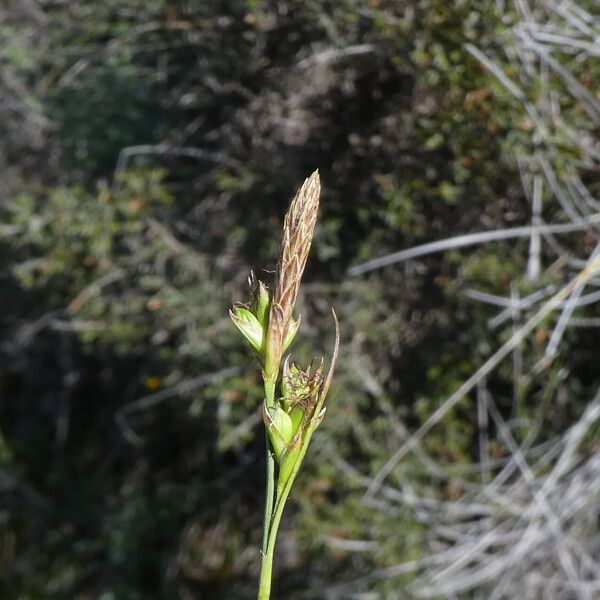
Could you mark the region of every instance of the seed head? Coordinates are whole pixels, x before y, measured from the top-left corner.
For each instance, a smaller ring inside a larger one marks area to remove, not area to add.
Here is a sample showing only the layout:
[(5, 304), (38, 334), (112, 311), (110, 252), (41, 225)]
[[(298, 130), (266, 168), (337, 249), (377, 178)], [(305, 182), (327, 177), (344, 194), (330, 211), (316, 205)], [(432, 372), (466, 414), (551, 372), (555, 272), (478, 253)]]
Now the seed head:
[(319, 206), (320, 186), (319, 172), (315, 171), (303, 184), (296, 194), (285, 217), (283, 236), (276, 272), (275, 285), (270, 308), (268, 333), (267, 337), (265, 373), (267, 377), (276, 378), (289, 333), (296, 325), (292, 315), (303, 273), (310, 249)]
[(307, 370), (303, 370), (287, 357), (284, 363), (281, 387), (282, 396), (274, 406), (268, 407), (266, 401), (263, 405), (263, 418), (279, 469), (279, 485), (283, 485), (292, 472), (298, 460), (302, 460), (302, 448), (306, 448), (314, 431), (319, 425), (325, 414), (324, 405), (335, 367), (339, 346), (339, 325), (335, 313), (332, 309), (335, 326), (335, 337), (334, 348), (327, 377), (323, 377), (323, 361), (314, 360)]

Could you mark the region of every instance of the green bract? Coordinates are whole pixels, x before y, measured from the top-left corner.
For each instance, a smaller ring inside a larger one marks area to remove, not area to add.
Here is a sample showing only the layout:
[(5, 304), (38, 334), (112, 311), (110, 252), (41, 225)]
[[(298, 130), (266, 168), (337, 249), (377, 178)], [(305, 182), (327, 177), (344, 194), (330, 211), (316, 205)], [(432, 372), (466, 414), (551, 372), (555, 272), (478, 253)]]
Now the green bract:
[(264, 407), (263, 415), (268, 435), (274, 450), (277, 461), (280, 462), (282, 455), (288, 447), (292, 439), (294, 432), (293, 422), (291, 418), (279, 405), (271, 409)]
[(265, 333), (263, 327), (255, 315), (242, 306), (238, 306), (230, 311), (230, 316), (233, 322), (246, 340), (248, 340), (256, 351), (260, 353), (263, 352)]

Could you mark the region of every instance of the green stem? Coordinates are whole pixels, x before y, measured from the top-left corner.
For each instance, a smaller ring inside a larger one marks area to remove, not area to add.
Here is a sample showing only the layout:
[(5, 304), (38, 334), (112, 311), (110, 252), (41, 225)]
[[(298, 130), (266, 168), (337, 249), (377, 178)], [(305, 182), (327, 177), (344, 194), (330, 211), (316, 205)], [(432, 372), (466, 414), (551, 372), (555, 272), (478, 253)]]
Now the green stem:
[(270, 529), (267, 542), (267, 548), (263, 555), (261, 570), (258, 600), (269, 600), (270, 598), (273, 563), (275, 549), (280, 522), (282, 517), (285, 505), (290, 493), (292, 486), (299, 471), (307, 450), (311, 438), (314, 431), (318, 425), (318, 421), (314, 421), (310, 424), (307, 435), (303, 441), (299, 455), (287, 480), (283, 486), (278, 485), (277, 490), (277, 499), (274, 512), (270, 524)]
[[(271, 451), (268, 433), (265, 430), (266, 454), (266, 481), (265, 502), (264, 523), (261, 554), (262, 555), (259, 594), (259, 598), (268, 600), (270, 593), (273, 554), (269, 554), (268, 542), (272, 526), (275, 487), (275, 462)], [(265, 379), (264, 385), (265, 389), (265, 399), (268, 407), (272, 407), (275, 402), (275, 381)], [(267, 596), (262, 595), (265, 588)]]
[(270, 598), (273, 563), (274, 554), (278, 530), (286, 500), (289, 494), (289, 488), (277, 499), (275, 510), (272, 518), (266, 553), (264, 555), (261, 570), (258, 600), (269, 600)]
[(262, 553), (263, 558), (266, 553), (269, 534), (273, 512), (275, 479), (275, 462), (270, 449), (270, 441), (267, 433), (265, 431), (266, 455), (266, 477), (265, 500), (264, 523), (261, 553)]
[(262, 560), (260, 578), (258, 596), (258, 600), (270, 600), (271, 585), (273, 561), (273, 551), (271, 548), (267, 548), (267, 552), (263, 555)]

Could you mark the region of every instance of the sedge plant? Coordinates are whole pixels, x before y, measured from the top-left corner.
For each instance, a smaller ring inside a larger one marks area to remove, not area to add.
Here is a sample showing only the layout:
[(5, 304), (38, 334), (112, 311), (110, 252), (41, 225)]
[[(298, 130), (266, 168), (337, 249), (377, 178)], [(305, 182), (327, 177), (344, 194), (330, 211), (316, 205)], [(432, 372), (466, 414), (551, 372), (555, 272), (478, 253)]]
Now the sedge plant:
[(311, 244), (318, 211), (320, 192), (319, 174), (316, 170), (302, 185), (293, 199), (284, 221), (283, 234), (272, 291), (251, 273), (249, 279), (251, 298), (247, 304), (236, 303), (230, 313), (232, 321), (251, 346), (261, 365), (264, 390), (262, 412), (266, 435), (266, 471), (267, 475), (261, 569), (258, 600), (270, 599), (274, 554), (279, 526), (285, 505), (308, 448), (312, 436), (324, 417), (325, 411), (324, 404), (332, 378), (339, 346), (339, 324), (332, 308), (335, 325), (335, 341), (333, 354), (327, 375), (323, 375), (323, 360), (313, 360), (308, 369), (303, 369), (284, 355), (299, 329), (301, 318), (294, 315), (294, 308)]

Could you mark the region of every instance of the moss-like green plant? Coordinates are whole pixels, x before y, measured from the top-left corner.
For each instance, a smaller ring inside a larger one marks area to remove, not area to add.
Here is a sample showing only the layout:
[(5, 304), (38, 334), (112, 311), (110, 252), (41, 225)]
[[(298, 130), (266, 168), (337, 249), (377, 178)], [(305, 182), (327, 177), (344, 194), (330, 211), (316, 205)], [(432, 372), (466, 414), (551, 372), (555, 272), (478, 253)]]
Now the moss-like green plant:
[(314, 432), (321, 422), (325, 413), (324, 403), (332, 378), (339, 345), (339, 327), (335, 313), (332, 309), (336, 330), (334, 350), (328, 374), (323, 376), (323, 361), (313, 362), (306, 371), (291, 361), (289, 356), (282, 362), (283, 355), (298, 331), (300, 319), (292, 316), (302, 276), (309, 253), (318, 211), (320, 188), (319, 174), (316, 170), (303, 184), (295, 196), (286, 215), (273, 293), (251, 273), (249, 280), (252, 298), (248, 304), (236, 304), (230, 312), (233, 323), (251, 345), (261, 365), (265, 391), (262, 410), (266, 433), (267, 478), (261, 572), (258, 599), (267, 600), (270, 596), (274, 552), (278, 530), (284, 507)]

